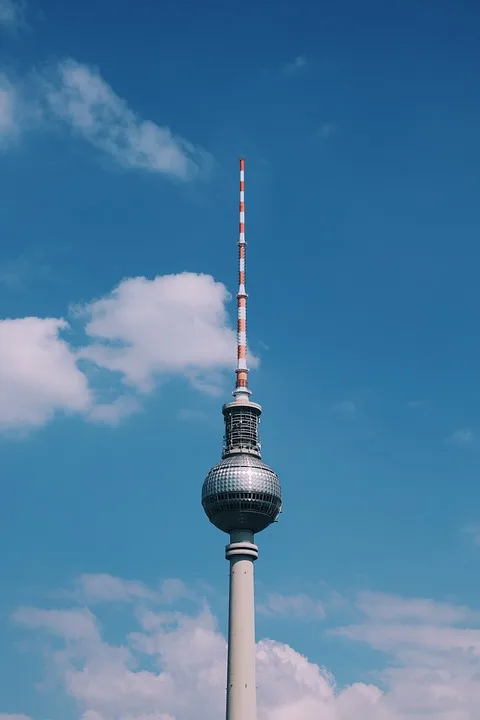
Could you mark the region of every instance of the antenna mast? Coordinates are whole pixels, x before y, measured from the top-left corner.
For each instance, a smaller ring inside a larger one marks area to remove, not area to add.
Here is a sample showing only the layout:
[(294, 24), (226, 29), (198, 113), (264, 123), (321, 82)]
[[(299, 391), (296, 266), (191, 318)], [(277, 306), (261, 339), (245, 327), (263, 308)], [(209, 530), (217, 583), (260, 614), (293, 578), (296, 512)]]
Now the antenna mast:
[(239, 283), (237, 295), (237, 353), (236, 380), (236, 386), (233, 394), (237, 402), (248, 402), (251, 392), (248, 387), (247, 346), (247, 338), (246, 334), (247, 324), (246, 311), (247, 299), (245, 275), (246, 263), (245, 217), (244, 186), (244, 179), (245, 161), (242, 157), (239, 162), (240, 167), (239, 238), (238, 242), (239, 254)]

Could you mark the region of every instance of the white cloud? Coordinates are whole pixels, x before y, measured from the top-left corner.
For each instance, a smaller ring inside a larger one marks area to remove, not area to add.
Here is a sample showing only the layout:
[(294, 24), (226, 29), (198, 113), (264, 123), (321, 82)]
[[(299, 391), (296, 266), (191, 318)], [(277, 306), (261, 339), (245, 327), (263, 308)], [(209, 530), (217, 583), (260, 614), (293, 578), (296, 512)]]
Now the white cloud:
[(27, 318), (0, 320), (0, 430), (14, 430), (44, 425), (58, 409), (67, 412), (86, 412), (91, 405), (92, 397), (86, 376), (77, 367), (74, 351), (60, 335), (68, 326), (64, 319), (51, 318), (25, 317)]
[(229, 297), (224, 284), (215, 282), (211, 276), (191, 273), (184, 273), (176, 275), (159, 276), (152, 280), (139, 277), (122, 281), (110, 294), (76, 310), (86, 322), (85, 331), (92, 342), (82, 351), (81, 356), (110, 371), (119, 372), (127, 384), (142, 391), (151, 391), (157, 375), (183, 374), (193, 385), (209, 391), (211, 383), (218, 380), (211, 372), (234, 367), (235, 347), (235, 335), (229, 324), (225, 305)]
[[(229, 296), (225, 286), (207, 275), (181, 273), (152, 279), (134, 278), (124, 280), (109, 294), (74, 311), (76, 327), (81, 320), (81, 337), (75, 334), (64, 319), (32, 317), (0, 320), (0, 431), (20, 430), (44, 425), (58, 412), (79, 414), (92, 421), (114, 424), (140, 408), (137, 393), (153, 392), (159, 381), (181, 375), (194, 387), (203, 392), (219, 391), (223, 386), (224, 371), (234, 367), (236, 337), (230, 325), (226, 307)], [(96, 383), (94, 367), (106, 372), (105, 391)], [(105, 392), (113, 386), (117, 396), (105, 399)], [(256, 366), (256, 359), (252, 357), (251, 365)]]
[[(102, 718), (106, 720), (137, 720), (148, 717), (157, 718), (170, 717), (176, 720), (219, 720), (224, 714), (224, 694), (226, 651), (225, 639), (218, 631), (215, 620), (207, 608), (192, 616), (177, 612), (136, 611), (139, 629), (128, 635), (123, 646), (112, 646), (93, 631), (91, 624), (79, 629), (77, 616), (67, 609), (63, 622), (58, 615), (50, 616), (44, 611), (27, 611), (26, 616), (29, 625), (57, 635), (63, 630), (65, 634), (65, 646), (55, 657), (56, 672), (60, 674), (65, 692), (77, 702), (82, 719)], [(259, 720), (300, 720), (318, 719), (337, 720), (339, 703), (349, 702), (355, 710), (364, 706), (365, 713), (362, 719), (381, 717), (372, 714), (382, 697), (379, 690), (362, 684), (336, 694), (332, 675), (313, 664), (289, 647), (271, 640), (258, 643), (257, 662), (259, 697)], [(158, 666), (157, 671), (143, 669), (143, 664)], [(25, 615), (16, 617), (19, 622), (24, 622)], [(46, 623), (41, 627), (42, 616)]]
[(468, 428), (465, 428), (454, 431), (449, 439), (452, 443), (458, 446), (466, 446), (471, 445), (474, 441), (474, 436), (472, 431)]
[(298, 594), (286, 594), (270, 593), (261, 603), (257, 605), (257, 611), (264, 615), (277, 616), (292, 616), (301, 619), (320, 619), (325, 617), (325, 609), (323, 603), (319, 600), (302, 593)]
[(191, 597), (191, 593), (183, 581), (175, 578), (164, 579), (158, 588), (151, 588), (140, 581), (126, 580), (107, 574), (83, 574), (76, 581), (74, 594), (80, 601), (89, 605), (108, 602), (129, 602), (144, 601), (156, 604), (169, 604), (181, 598)]
[(365, 616), (382, 621), (408, 621), (412, 623), (433, 623), (437, 625), (456, 624), (473, 619), (480, 620), (480, 615), (471, 611), (468, 607), (439, 602), (423, 598), (405, 599), (396, 595), (367, 592), (360, 592), (356, 604)]
[[(420, 720), (429, 716), (439, 720), (477, 720), (480, 711), (480, 631), (475, 626), (478, 613), (462, 606), (422, 599), (407, 599), (391, 595), (362, 592), (356, 603), (362, 619), (356, 624), (337, 629), (336, 633), (346, 640), (362, 642), (385, 655), (385, 665), (374, 673), (378, 684), (356, 682), (339, 689), (332, 674), (286, 645), (272, 640), (261, 640), (257, 646), (258, 720)], [(112, 578), (105, 584), (105, 576), (89, 576), (89, 588), (111, 588), (102, 598), (106, 601), (128, 596), (129, 601), (138, 599), (140, 605), (132, 607), (132, 620), (136, 625), (117, 647), (99, 632), (100, 625), (89, 609), (47, 610), (28, 609), (16, 612), (16, 621), (26, 626), (63, 639), (65, 645), (53, 655), (54, 670), (68, 696), (76, 701), (82, 720), (137, 720), (167, 718), (174, 720), (220, 720), (224, 715), (224, 699), (226, 644), (208, 607), (190, 615), (174, 610), (156, 612), (140, 608), (147, 588), (144, 584)], [(109, 609), (109, 624), (113, 616)]]
[(0, 713), (0, 720), (31, 720), (28, 716), (21, 714)]
[(20, 0), (0, 0), (0, 26), (3, 26), (9, 29), (16, 29), (24, 23), (24, 19), (25, 3)]
[(299, 55), (291, 61), (287, 63), (283, 66), (283, 70), (284, 74), (288, 75), (292, 75), (298, 72), (307, 66), (307, 58), (303, 55)]
[[(27, 130), (38, 128), (43, 117), (41, 105), (37, 90), (31, 90), (29, 79), (23, 79), (8, 77), (4, 72), (0, 72), (0, 150), (4, 150), (18, 142), (23, 133)], [(27, 266), (30, 259), (25, 256), (3, 261), (2, 274), (14, 275), (16, 270), (24, 271), (29, 270)], [(42, 271), (46, 267), (41, 267), (37, 269)], [(10, 281), (7, 276), (6, 282)], [(5, 277), (1, 279), (5, 282)]]
[(343, 400), (333, 404), (333, 408), (336, 412), (346, 414), (353, 414), (356, 410), (356, 406), (352, 401), (348, 400)]
[(358, 624), (339, 628), (336, 633), (351, 640), (363, 642), (390, 658), (390, 666), (377, 673), (398, 718), (415, 719), (426, 716), (436, 717), (440, 720), (473, 720), (478, 716), (480, 708), (480, 630), (478, 626), (480, 613), (466, 607), (420, 599), (405, 599), (394, 596), (365, 593), (359, 597), (358, 608), (367, 614), (367, 619)]
[(133, 581), (125, 580), (106, 574), (83, 574), (78, 579), (76, 583), (76, 592), (81, 600), (90, 604), (101, 602), (123, 601), (121, 602), (143, 599), (151, 599), (154, 595), (154, 591), (144, 584), (138, 581)]
[(66, 610), (47, 609), (47, 610), (29, 607), (22, 607), (17, 609), (14, 615), (14, 620), (24, 626), (33, 629), (40, 629), (69, 641), (87, 640), (96, 641), (99, 637), (95, 618), (89, 610), (77, 608)]
[(97, 423), (111, 425), (116, 425), (126, 418), (137, 412), (141, 409), (141, 405), (136, 398), (130, 395), (124, 395), (116, 398), (110, 402), (96, 402), (91, 408), (88, 415), (90, 420)]
[(168, 128), (159, 126), (154, 122), (139, 118), (104, 80), (96, 69), (71, 59), (61, 61), (41, 85), (50, 112), (57, 118), (63, 121), (79, 136), (109, 155), (122, 166), (166, 174), (185, 180), (208, 168), (211, 161), (209, 154), (182, 138), (174, 135)]
[(18, 130), (16, 115), (17, 111), (18, 97), (17, 91), (5, 74), (0, 73), (0, 149), (17, 134)]

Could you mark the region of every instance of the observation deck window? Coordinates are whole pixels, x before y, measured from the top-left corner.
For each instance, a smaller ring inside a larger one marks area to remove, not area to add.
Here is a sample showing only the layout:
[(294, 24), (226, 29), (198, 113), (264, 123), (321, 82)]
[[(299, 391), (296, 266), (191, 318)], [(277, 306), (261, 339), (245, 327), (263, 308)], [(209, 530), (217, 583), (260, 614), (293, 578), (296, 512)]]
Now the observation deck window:
[(252, 409), (247, 408), (236, 408), (225, 415), (224, 453), (236, 450), (258, 453), (260, 452), (260, 445), (258, 437), (259, 414)]

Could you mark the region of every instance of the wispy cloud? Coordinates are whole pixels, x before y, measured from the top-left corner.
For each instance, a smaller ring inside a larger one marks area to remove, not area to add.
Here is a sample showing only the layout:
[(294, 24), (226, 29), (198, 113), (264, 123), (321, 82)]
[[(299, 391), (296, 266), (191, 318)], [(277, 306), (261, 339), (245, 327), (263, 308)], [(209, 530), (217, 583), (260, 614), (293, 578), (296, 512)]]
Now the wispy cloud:
[(21, 0), (0, 0), (0, 25), (11, 30), (15, 30), (21, 27), (25, 21), (25, 3)]
[(472, 431), (468, 428), (458, 429), (459, 430), (454, 431), (448, 439), (450, 443), (460, 447), (473, 445), (475, 439)]
[(307, 59), (304, 55), (300, 55), (296, 57), (291, 61), (287, 62), (283, 67), (283, 73), (290, 76), (295, 74), (306, 67), (308, 63), (307, 64)]
[(155, 173), (162, 173), (185, 180), (207, 170), (211, 162), (210, 155), (183, 138), (173, 134), (169, 128), (141, 118), (114, 91), (102, 77), (97, 69), (68, 58), (55, 67), (41, 83), (49, 113), (69, 126), (74, 133), (107, 154), (123, 167), (144, 170)]
[(367, 617), (378, 622), (405, 621), (412, 623), (429, 623), (437, 625), (445, 625), (462, 623), (470, 620), (479, 621), (480, 616), (479, 612), (474, 612), (466, 606), (455, 605), (450, 603), (438, 602), (423, 598), (404, 598), (393, 594), (368, 592), (360, 592), (356, 602), (357, 608)]
[(116, 426), (124, 419), (140, 411), (141, 406), (137, 398), (132, 395), (121, 395), (108, 402), (96, 402), (90, 409), (88, 416), (90, 420), (94, 423)]
[(127, 580), (107, 574), (83, 574), (76, 580), (73, 595), (79, 602), (91, 605), (113, 602), (122, 603), (147, 602), (155, 604), (169, 604), (178, 600), (192, 597), (193, 593), (182, 580), (174, 578), (164, 579), (158, 588), (152, 588), (139, 581), (133, 580)]
[(364, 643), (389, 657), (390, 663), (379, 674), (387, 697), (393, 701), (392, 714), (378, 716), (386, 719), (428, 717), (449, 720), (465, 712), (467, 717), (476, 717), (480, 700), (480, 689), (478, 683), (478, 674), (480, 670), (480, 613), (468, 607), (436, 602), (423, 598), (404, 598), (397, 596), (372, 593), (364, 593), (359, 596), (357, 606), (364, 616), (359, 623), (338, 629), (334, 633), (350, 640)]
[(213, 157), (202, 148), (175, 134), (167, 127), (158, 124), (152, 120), (141, 118), (107, 83), (96, 68), (78, 62), (72, 59), (66, 59), (57, 64), (29, 74), (22, 80), (12, 83), (5, 74), (0, 73), (0, 147), (27, 130), (68, 129), (73, 136), (81, 139), (110, 157), (118, 165), (124, 168), (165, 175), (177, 180), (187, 181), (199, 176), (207, 176), (214, 165)]
[(325, 122), (320, 125), (318, 130), (318, 134), (321, 139), (326, 140), (332, 136), (335, 133), (336, 129), (335, 125), (333, 123)]
[(258, 604), (257, 608), (258, 612), (264, 615), (286, 617), (290, 616), (300, 619), (323, 619), (325, 616), (325, 608), (323, 603), (319, 600), (303, 593), (297, 594), (286, 594), (270, 593), (263, 601)]
[(57, 636), (73, 641), (82, 639), (87, 640), (95, 640), (99, 637), (96, 618), (88, 608), (74, 608), (66, 610), (48, 609), (41, 609), (27, 606), (18, 608), (13, 615), (15, 621), (24, 626), (34, 629), (43, 629)]
[(0, 73), (0, 149), (17, 134), (18, 130), (16, 114), (17, 110), (18, 96), (17, 91), (5, 74)]
[[(22, 608), (15, 613), (14, 620), (41, 642), (45, 660), (54, 663), (54, 676), (68, 699), (76, 702), (82, 717), (91, 719), (142, 720), (204, 720), (221, 717), (224, 706), (226, 643), (209, 608), (197, 601), (193, 612), (181, 612), (175, 604), (166, 609), (145, 607), (145, 599), (158, 591), (138, 582), (91, 575), (86, 584), (88, 592), (78, 599), (87, 606), (62, 609)], [(421, 598), (406, 598), (369, 592), (360, 594), (356, 602), (359, 621), (334, 630), (332, 634), (348, 641), (360, 642), (377, 651), (373, 656), (380, 664), (374, 672), (379, 685), (358, 681), (341, 687), (329, 671), (311, 662), (287, 644), (268, 639), (257, 643), (257, 661), (259, 718), (318, 720), (395, 720), (426, 717), (444, 720), (477, 718), (480, 705), (480, 631), (478, 627), (478, 612), (470, 608)], [(88, 605), (107, 602), (109, 623), (103, 624)], [(298, 602), (285, 601), (272, 603), (282, 611), (298, 607)], [(117, 601), (122, 601), (120, 626), (115, 627), (114, 621)]]
[(338, 402), (333, 405), (333, 410), (338, 413), (345, 414), (353, 414), (356, 410), (356, 406), (353, 401), (349, 400), (343, 400)]

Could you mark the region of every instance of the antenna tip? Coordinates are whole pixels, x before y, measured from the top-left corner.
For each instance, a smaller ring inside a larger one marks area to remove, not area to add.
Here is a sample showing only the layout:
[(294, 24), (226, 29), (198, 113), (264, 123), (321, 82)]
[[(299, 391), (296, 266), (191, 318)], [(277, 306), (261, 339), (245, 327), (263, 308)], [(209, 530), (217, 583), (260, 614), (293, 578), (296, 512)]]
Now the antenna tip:
[(244, 168), (245, 160), (242, 156), (239, 160), (240, 164), (240, 169), (243, 170)]

